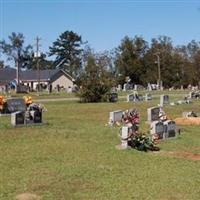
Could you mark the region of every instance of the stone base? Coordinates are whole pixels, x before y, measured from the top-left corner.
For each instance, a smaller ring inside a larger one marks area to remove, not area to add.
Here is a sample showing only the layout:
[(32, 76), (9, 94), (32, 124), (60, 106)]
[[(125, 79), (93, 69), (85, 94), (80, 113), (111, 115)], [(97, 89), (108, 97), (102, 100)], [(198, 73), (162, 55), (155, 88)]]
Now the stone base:
[(12, 127), (21, 127), (34, 126), (38, 126), (47, 125), (50, 123), (46, 122), (41, 122), (43, 123), (30, 123), (22, 124), (14, 126)]
[(118, 150), (127, 150), (128, 148), (128, 150), (132, 148), (130, 146), (124, 147), (120, 144), (118, 145), (117, 145), (114, 147)]

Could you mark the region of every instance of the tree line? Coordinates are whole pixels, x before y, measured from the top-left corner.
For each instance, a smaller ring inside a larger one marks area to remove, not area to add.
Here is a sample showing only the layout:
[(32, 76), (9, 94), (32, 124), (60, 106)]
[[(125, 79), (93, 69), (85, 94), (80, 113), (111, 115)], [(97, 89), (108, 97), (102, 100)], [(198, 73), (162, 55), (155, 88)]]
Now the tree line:
[[(160, 36), (156, 38), (152, 38), (150, 44), (141, 36), (136, 36), (132, 37), (126, 36), (120, 42), (119, 46), (110, 51), (105, 51), (100, 53), (96, 52), (89, 46), (87, 42), (82, 41), (82, 37), (78, 34), (72, 31), (64, 31), (49, 48), (49, 52), (41, 54), (39, 58), (39, 65), (40, 69), (51, 69), (60, 68), (65, 70), (76, 80), (77, 84), (82, 86), (94, 83), (95, 79), (99, 84), (95, 85), (102, 88), (99, 90), (109, 90), (104, 86), (109, 85), (113, 85), (124, 84), (128, 76), (132, 84), (140, 84), (145, 86), (149, 83), (157, 83), (158, 77), (158, 70), (160, 69), (160, 77), (165, 88), (174, 87), (187, 87), (189, 84), (194, 85), (200, 85), (199, 76), (200, 78), (200, 42), (193, 40), (187, 44), (174, 46), (171, 38), (166, 36)], [(25, 36), (21, 33), (12, 33), (7, 40), (0, 40), (0, 51), (4, 56), (7, 59), (20, 66), (20, 68), (27, 69), (36, 69), (36, 64), (37, 60), (34, 56), (34, 50), (33, 45), (29, 45), (25, 46)], [(7, 67), (4, 60), (0, 59), (0, 68)], [(159, 69), (158, 67), (158, 57), (159, 58)]]

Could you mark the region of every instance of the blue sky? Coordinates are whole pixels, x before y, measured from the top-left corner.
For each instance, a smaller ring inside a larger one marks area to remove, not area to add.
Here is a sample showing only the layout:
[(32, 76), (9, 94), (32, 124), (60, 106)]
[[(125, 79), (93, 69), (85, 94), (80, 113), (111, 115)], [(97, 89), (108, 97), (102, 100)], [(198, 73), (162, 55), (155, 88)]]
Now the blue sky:
[(113, 0), (70, 0), (0, 0), (0, 40), (5, 39), (7, 40), (8, 36), (11, 32), (19, 32), (24, 33), (26, 44), (34, 44), (34, 39), (37, 35), (42, 38), (41, 43), (41, 48), (44, 52), (48, 51), (48, 47), (56, 40), (61, 33), (67, 30), (71, 30), (81, 35), (83, 40), (88, 42), (96, 51), (110, 50), (118, 46), (122, 38), (127, 35), (131, 37), (138, 35), (143, 36), (146, 41), (150, 42), (151, 38), (161, 35), (166, 35), (172, 38), (174, 45), (186, 44), (193, 39), (200, 41), (200, 1), (186, 0), (175, 0), (155, 1)]

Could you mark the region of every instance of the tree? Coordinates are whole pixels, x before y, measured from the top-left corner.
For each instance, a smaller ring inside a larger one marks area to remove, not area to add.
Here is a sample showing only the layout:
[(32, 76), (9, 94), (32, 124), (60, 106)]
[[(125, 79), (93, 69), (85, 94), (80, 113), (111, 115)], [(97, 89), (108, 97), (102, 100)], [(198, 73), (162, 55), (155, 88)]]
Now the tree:
[[(173, 55), (174, 57), (174, 51), (172, 43), (171, 38), (170, 38), (166, 36), (160, 36), (160, 37), (152, 39), (150, 48), (149, 49), (144, 57), (144, 64), (146, 69), (145, 78), (146, 82), (154, 83), (157, 82), (158, 78), (158, 72), (160, 69), (161, 79), (165, 87), (170, 87), (174, 85), (178, 78), (177, 75), (179, 69), (176, 67), (178, 67), (174, 60)], [(160, 61), (160, 65), (158, 67), (158, 56)]]
[(7, 42), (4, 40), (0, 41), (0, 49), (2, 52), (2, 53), (6, 55), (8, 60), (13, 61), (14, 61), (15, 65), (15, 66), (19, 66), (19, 68), (24, 68), (26, 67), (31, 55), (32, 55), (32, 45), (24, 46), (24, 37), (22, 33), (18, 33), (18, 34), (13, 32), (9, 37), (8, 35), (9, 42)]
[(110, 73), (108, 70), (109, 61), (108, 57), (104, 54), (94, 54), (92, 50), (91, 49), (87, 49), (87, 50), (84, 54), (84, 69), (80, 77), (80, 88), (81, 88), (78, 95), (81, 99), (82, 102), (100, 102), (107, 101), (108, 96), (107, 95), (110, 91), (110, 89), (113, 83), (113, 81), (110, 77)]
[(8, 38), (9, 38), (9, 43), (8, 43), (4, 40), (0, 41), (0, 50), (7, 56), (8, 60), (14, 61), (14, 63), (17, 69), (17, 73), (16, 76), (17, 80), (17, 84), (19, 85), (20, 75), (20, 68), (22, 68), (26, 67), (27, 63), (29, 60), (32, 53), (31, 51), (33, 46), (29, 45), (25, 47), (24, 46), (24, 37), (22, 33), (19, 33), (17, 34), (13, 32)]
[(49, 55), (52, 56), (52, 55), (56, 56), (55, 61), (55, 65), (68, 71), (70, 75), (76, 78), (80, 72), (81, 68), (81, 59), (82, 47), (81, 49), (82, 41), (81, 36), (80, 36), (72, 31), (66, 31), (60, 35), (58, 39), (54, 42), (53, 43), (52, 47), (48, 48), (50, 49), (50, 51)]
[[(39, 68), (40, 70), (51, 69), (55, 69), (55, 66), (53, 61), (52, 60), (48, 60), (46, 59), (47, 55), (43, 53), (42, 53), (40, 57), (38, 59)], [(37, 61), (35, 57), (33, 56), (35, 55), (32, 55), (29, 60), (29, 63), (27, 65), (27, 69), (30, 69), (37, 70)]]
[(133, 39), (127, 36), (121, 41), (121, 42), (120, 46), (116, 49), (116, 56), (115, 63), (117, 72), (121, 75), (119, 81), (122, 85), (125, 81), (125, 79), (128, 75), (130, 78), (132, 83), (136, 83), (138, 84), (143, 83), (143, 80), (141, 79), (142, 75), (145, 71), (144, 67), (143, 66), (143, 58), (148, 48), (148, 43), (141, 37), (136, 36)]
[(5, 67), (4, 62), (5, 61), (0, 60), (0, 68), (4, 68)]

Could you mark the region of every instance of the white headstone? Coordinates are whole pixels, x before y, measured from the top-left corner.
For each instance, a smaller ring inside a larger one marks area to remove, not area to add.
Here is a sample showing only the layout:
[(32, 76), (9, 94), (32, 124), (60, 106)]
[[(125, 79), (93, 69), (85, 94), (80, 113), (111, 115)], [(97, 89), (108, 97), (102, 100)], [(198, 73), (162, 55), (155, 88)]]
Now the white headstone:
[(148, 83), (148, 87), (147, 85), (148, 91), (152, 91), (152, 88), (150, 83)]
[(123, 91), (127, 91), (127, 85), (126, 82), (123, 86)]
[(138, 91), (137, 90), (137, 84), (134, 85), (134, 90)]
[(125, 149), (128, 147), (128, 130), (129, 132), (128, 127), (123, 126), (121, 132), (122, 130), (121, 135), (121, 146), (124, 150)]
[(184, 118), (188, 117), (191, 113), (192, 112), (182, 112), (182, 117)]
[(121, 85), (119, 84), (117, 88), (117, 91), (121, 91), (122, 89)]
[(135, 95), (133, 94), (128, 94), (127, 97), (127, 102), (133, 102), (135, 98)]
[(192, 93), (194, 92), (190, 92), (188, 96), (191, 100), (192, 98)]
[(145, 101), (147, 101), (152, 100), (152, 96), (150, 94), (146, 93), (145, 96)]
[(113, 123), (120, 122), (122, 119), (123, 111), (122, 110), (118, 110), (116, 111), (110, 112), (109, 117), (109, 121)]
[(168, 104), (169, 102), (169, 96), (167, 95), (160, 95), (160, 106), (162, 107), (165, 105), (163, 104)]

